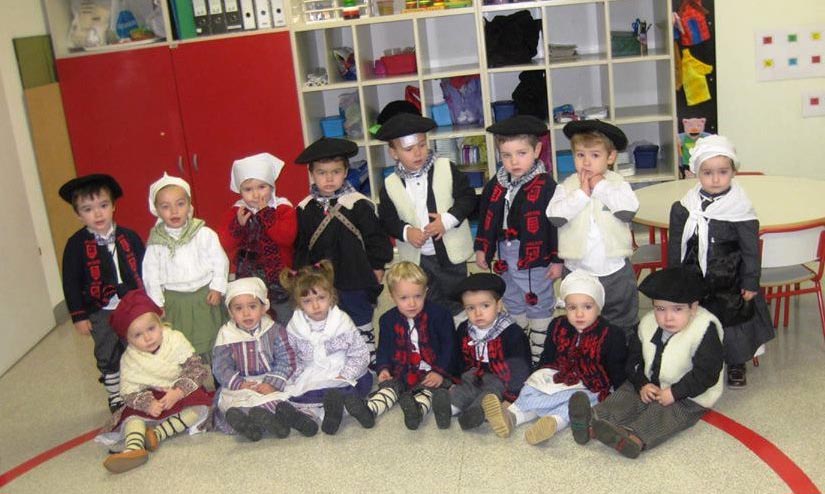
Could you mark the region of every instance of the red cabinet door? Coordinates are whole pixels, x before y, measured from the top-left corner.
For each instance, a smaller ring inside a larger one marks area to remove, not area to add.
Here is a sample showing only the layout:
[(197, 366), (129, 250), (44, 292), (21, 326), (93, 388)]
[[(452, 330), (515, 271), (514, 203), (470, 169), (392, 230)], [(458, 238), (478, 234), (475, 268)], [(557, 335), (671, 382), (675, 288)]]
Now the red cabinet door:
[(78, 175), (93, 173), (108, 173), (116, 178), (124, 190), (124, 197), (117, 203), (116, 222), (134, 230), (145, 239), (156, 219), (149, 214), (147, 201), (149, 184), (166, 172), (186, 178), (185, 147), (170, 53), (167, 47), (153, 48), (57, 60), (57, 66), (68, 128)]
[(304, 149), (288, 32), (281, 32), (182, 44), (171, 50), (176, 77), (179, 101), (194, 185), (195, 214), (213, 225), (239, 197), (229, 190), (231, 166), (235, 159), (262, 152), (269, 152), (287, 163), (276, 184), (276, 195), (287, 197), (295, 204), (308, 193), (307, 168), (294, 165), (294, 158)]

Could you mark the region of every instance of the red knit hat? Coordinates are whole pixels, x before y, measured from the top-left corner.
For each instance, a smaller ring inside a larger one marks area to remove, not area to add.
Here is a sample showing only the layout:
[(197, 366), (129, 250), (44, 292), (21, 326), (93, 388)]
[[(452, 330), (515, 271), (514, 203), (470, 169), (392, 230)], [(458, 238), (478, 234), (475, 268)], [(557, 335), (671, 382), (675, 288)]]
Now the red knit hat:
[(112, 314), (109, 321), (111, 326), (117, 335), (123, 340), (127, 340), (127, 330), (131, 323), (138, 317), (144, 314), (151, 312), (161, 316), (163, 312), (151, 299), (144, 290), (131, 290), (120, 301), (117, 307)]

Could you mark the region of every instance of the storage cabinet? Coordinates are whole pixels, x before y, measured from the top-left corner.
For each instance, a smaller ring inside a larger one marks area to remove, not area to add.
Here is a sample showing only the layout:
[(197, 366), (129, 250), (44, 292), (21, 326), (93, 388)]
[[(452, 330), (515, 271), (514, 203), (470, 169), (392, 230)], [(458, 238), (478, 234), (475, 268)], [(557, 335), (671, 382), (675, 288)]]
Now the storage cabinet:
[[(124, 198), (118, 205), (118, 219), (145, 236), (154, 222), (147, 209), (148, 185), (166, 172), (183, 177), (193, 186), (193, 201), (197, 215), (213, 226), (238, 197), (228, 189), (232, 160), (266, 150), (290, 164), (303, 148), (288, 34), (275, 32), (266, 34), (111, 53), (94, 56), (59, 59), (57, 63), (67, 121), (78, 174), (105, 172), (114, 175), (124, 187)], [(308, 191), (307, 174), (303, 167), (285, 166), (277, 184), (277, 193), (298, 202)]]
[[(479, 75), (481, 80), (485, 119), (473, 125), (440, 127), (429, 133), (430, 145), (442, 154), (454, 153), (460, 163), (464, 155), (461, 145), (481, 139), (486, 143), (486, 155), (463, 168), (476, 181), (480, 171), (485, 181), (495, 173), (496, 153), (492, 137), (483, 130), (495, 121), (492, 103), (510, 100), (523, 71), (536, 70), (544, 74), (548, 104), (547, 121), (550, 129), (550, 159), (555, 178), (563, 179), (569, 171), (560, 172), (555, 165), (559, 156), (569, 155), (569, 143), (561, 131), (563, 123), (553, 121), (552, 108), (569, 103), (578, 111), (603, 106), (608, 114), (605, 119), (623, 128), (630, 141), (647, 141), (661, 146), (655, 168), (638, 169), (629, 181), (669, 180), (677, 178), (676, 118), (669, 0), (541, 0), (529, 2), (483, 5), (477, 1), (472, 7), (370, 17), (356, 20), (307, 23), (300, 17), (299, 3), (293, 3), (293, 23), (291, 31), (304, 137), (308, 143), (322, 136), (320, 118), (338, 114), (338, 99), (344, 93), (357, 93), (361, 118), (355, 142), (360, 146), (359, 157), (368, 161), (373, 198), (377, 198), (386, 168), (393, 165), (383, 143), (370, 137), (367, 132), (385, 103), (403, 98), (407, 85), (420, 90), (423, 114), (431, 117), (431, 105), (443, 102), (440, 80), (456, 76)], [(541, 19), (541, 31), (536, 54), (527, 64), (492, 67), (487, 62), (484, 23), (499, 15), (506, 15), (527, 9), (534, 19)], [(636, 18), (653, 24), (648, 34), (648, 46), (645, 54), (612, 55), (612, 32), (630, 31)], [(410, 74), (376, 75), (374, 62), (384, 55), (406, 47), (415, 47), (416, 70)], [(332, 49), (342, 46), (353, 48), (358, 80), (344, 81), (338, 73)], [(328, 74), (329, 85), (306, 87), (305, 75), (321, 68)], [(576, 44), (577, 56), (559, 57), (548, 45)], [(401, 12), (401, 5), (396, 1), (395, 12)]]

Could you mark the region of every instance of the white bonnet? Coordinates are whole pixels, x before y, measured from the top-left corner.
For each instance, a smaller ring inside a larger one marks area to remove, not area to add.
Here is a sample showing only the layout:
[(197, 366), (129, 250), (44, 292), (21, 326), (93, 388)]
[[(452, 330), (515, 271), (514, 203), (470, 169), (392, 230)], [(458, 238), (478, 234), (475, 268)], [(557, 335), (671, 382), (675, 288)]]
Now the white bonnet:
[(582, 294), (587, 295), (594, 299), (600, 310), (604, 305), (605, 293), (602, 285), (597, 278), (590, 274), (581, 270), (577, 270), (572, 272), (562, 280), (560, 287), (560, 296), (562, 300), (571, 294)]
[(284, 166), (284, 162), (271, 154), (267, 153), (260, 153), (255, 155), (250, 156), (234, 161), (231, 172), (230, 183), (230, 189), (236, 193), (240, 193), (240, 186), (245, 180), (252, 179), (260, 180), (272, 186), (274, 191), (276, 181)]
[(228, 308), (233, 298), (242, 295), (251, 295), (259, 299), (264, 304), (266, 311), (270, 307), (268, 296), (268, 291), (264, 282), (259, 278), (255, 277), (239, 278), (227, 284), (225, 299), (225, 303)]
[[(158, 215), (155, 204), (156, 194), (162, 189), (167, 186), (174, 185), (182, 188), (191, 201), (191, 189), (189, 184), (182, 178), (171, 176), (170, 177), (165, 171), (163, 177), (162, 177), (150, 185), (149, 190), (148, 203), (149, 201), (149, 209), (152, 215), (158, 218)], [(190, 218), (192, 214), (192, 210), (190, 208)]]
[(726, 156), (732, 160), (735, 168), (738, 168), (739, 163), (733, 143), (726, 137), (719, 135), (711, 135), (697, 140), (694, 146), (690, 151), (689, 168), (692, 173), (697, 174), (702, 163), (708, 159), (717, 156)]

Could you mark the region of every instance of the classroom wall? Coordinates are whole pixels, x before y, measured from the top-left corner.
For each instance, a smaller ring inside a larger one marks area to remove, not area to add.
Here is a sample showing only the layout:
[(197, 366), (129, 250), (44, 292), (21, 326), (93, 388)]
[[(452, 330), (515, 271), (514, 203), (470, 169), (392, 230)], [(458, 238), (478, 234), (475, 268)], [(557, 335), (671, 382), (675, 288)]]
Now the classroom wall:
[(814, 25), (825, 26), (825, 3), (821, 0), (789, 0), (784, 2), (743, 0), (723, 0), (715, 2), (719, 131), (733, 140), (745, 169), (760, 170), (770, 174), (799, 176), (825, 179), (825, 165), (822, 161), (825, 138), (825, 117), (801, 118), (802, 94), (807, 91), (825, 89), (825, 78), (816, 78), (763, 82), (757, 82), (755, 74), (754, 48), (755, 30), (789, 28)]

